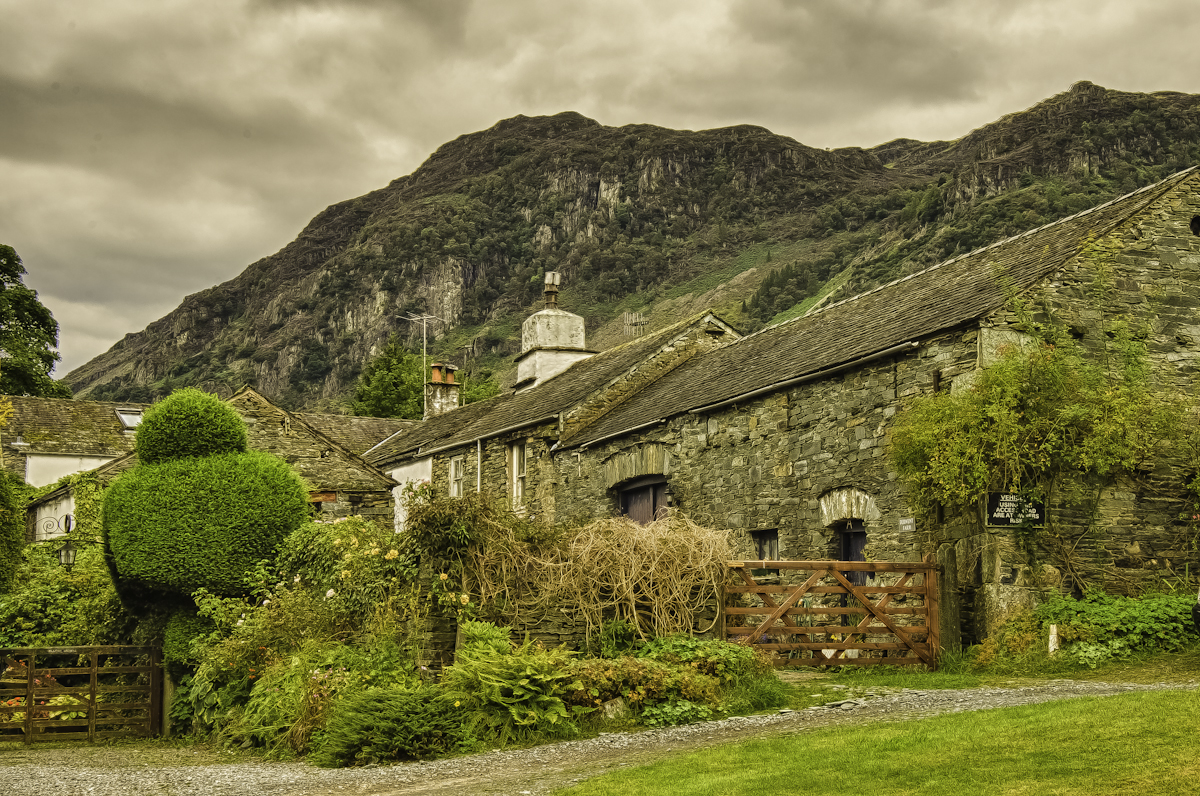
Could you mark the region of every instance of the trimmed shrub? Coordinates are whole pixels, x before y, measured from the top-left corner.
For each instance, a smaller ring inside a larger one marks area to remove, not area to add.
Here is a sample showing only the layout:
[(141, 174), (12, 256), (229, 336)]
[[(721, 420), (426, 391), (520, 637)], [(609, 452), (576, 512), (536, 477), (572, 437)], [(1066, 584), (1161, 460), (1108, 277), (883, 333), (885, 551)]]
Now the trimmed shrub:
[(166, 625), (163, 642), (163, 660), (166, 667), (176, 670), (197, 665), (200, 661), (192, 648), (192, 640), (212, 632), (217, 628), (210, 618), (198, 616), (194, 611), (181, 610), (172, 614)]
[(244, 422), (234, 409), (216, 397), (193, 388), (186, 388), (177, 391), (161, 402), (148, 409), (136, 433), (136, 450), (141, 464), (148, 465), (179, 459), (244, 452), (249, 448)]
[(11, 587), (17, 569), (21, 562), (21, 553), (25, 543), (25, 521), (23, 507), (17, 493), (13, 490), (12, 476), (3, 471), (0, 475), (0, 593), (7, 591)]
[(374, 689), (352, 695), (337, 703), (330, 715), (318, 747), (310, 759), (322, 767), (336, 767), (408, 759), (425, 759), (450, 753), (466, 743), (463, 714), (455, 699), (434, 689), (409, 690), (394, 687)]
[(202, 587), (218, 594), (230, 596), (245, 593), (244, 575), (260, 560), (272, 557), (280, 542), (308, 518), (307, 487), (284, 461), (263, 452), (245, 452), (140, 465), (121, 476), (106, 492), (103, 514), (105, 540), (121, 579), (153, 589), (188, 594)]

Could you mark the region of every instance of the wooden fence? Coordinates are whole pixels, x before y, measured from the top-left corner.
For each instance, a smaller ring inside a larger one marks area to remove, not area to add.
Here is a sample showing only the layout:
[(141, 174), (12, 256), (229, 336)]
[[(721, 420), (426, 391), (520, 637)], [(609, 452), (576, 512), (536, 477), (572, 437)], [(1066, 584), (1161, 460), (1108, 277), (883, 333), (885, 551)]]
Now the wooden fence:
[[(734, 585), (727, 585), (722, 603), (725, 638), (777, 653), (779, 666), (868, 665), (923, 665), (936, 670), (939, 648), (937, 565), (931, 559), (907, 563), (838, 561), (748, 561), (728, 562)], [(768, 576), (781, 584), (759, 583), (751, 570), (777, 572), (782, 577)], [(811, 573), (801, 584), (782, 584), (785, 574)], [(754, 625), (749, 620), (755, 616), (766, 617)]]
[(110, 646), (80, 646), (49, 648), (0, 648), (0, 741), (49, 742), (147, 736), (158, 734), (162, 725), (162, 668), (159, 648), (152, 647)]

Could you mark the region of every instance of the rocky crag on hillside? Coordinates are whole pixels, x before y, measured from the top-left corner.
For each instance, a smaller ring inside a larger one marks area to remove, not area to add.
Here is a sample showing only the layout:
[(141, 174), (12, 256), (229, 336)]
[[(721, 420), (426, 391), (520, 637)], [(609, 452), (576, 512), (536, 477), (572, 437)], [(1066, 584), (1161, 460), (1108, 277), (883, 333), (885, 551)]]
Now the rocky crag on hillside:
[(1118, 196), (1200, 161), (1200, 96), (1166, 92), (1135, 95), (1078, 82), (1070, 90), (948, 142), (893, 141), (873, 148), (815, 149), (758, 127), (742, 126), (695, 132), (640, 125), (607, 127), (573, 112), (531, 119), (519, 116), (442, 145), (419, 169), (383, 188), (325, 209), (285, 248), (252, 264), (232, 280), (186, 298), (176, 310), (64, 377), (79, 398), (149, 401), (185, 384), (227, 392), (247, 383), (289, 407), (337, 407), (365, 364), (394, 332), (419, 344), (420, 327), (397, 316), (421, 312), (436, 316), (434, 352), (474, 372), (504, 373), (516, 348), (518, 324), (540, 292), (543, 272), (556, 269), (564, 274), (563, 305), (586, 317), (591, 342), (602, 347), (622, 340), (622, 312), (641, 312), (652, 329), (702, 306), (715, 308), (736, 325), (749, 329), (802, 310), (828, 294), (845, 295)]

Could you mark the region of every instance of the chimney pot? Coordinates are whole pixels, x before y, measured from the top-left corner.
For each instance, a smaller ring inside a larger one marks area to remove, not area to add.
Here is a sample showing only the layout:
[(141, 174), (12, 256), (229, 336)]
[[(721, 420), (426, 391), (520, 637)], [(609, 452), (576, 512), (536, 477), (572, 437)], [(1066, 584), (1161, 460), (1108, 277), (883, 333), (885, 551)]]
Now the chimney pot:
[(546, 309), (557, 309), (557, 296), (561, 282), (561, 273), (553, 271), (547, 271), (545, 275), (544, 302)]
[(426, 410), (425, 419), (451, 411), (458, 406), (459, 386), (455, 381), (454, 376), (455, 366), (445, 363), (438, 362), (431, 365), (431, 378), (426, 387)]

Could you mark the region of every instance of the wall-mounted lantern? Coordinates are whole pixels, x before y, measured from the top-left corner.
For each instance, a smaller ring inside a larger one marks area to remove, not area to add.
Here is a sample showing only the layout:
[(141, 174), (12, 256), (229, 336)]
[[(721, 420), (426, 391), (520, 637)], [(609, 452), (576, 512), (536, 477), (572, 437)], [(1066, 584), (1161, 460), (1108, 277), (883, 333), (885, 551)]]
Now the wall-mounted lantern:
[(77, 551), (77, 549), (71, 541), (67, 540), (57, 551), (57, 556), (60, 563), (66, 571), (70, 572), (75, 563)]

